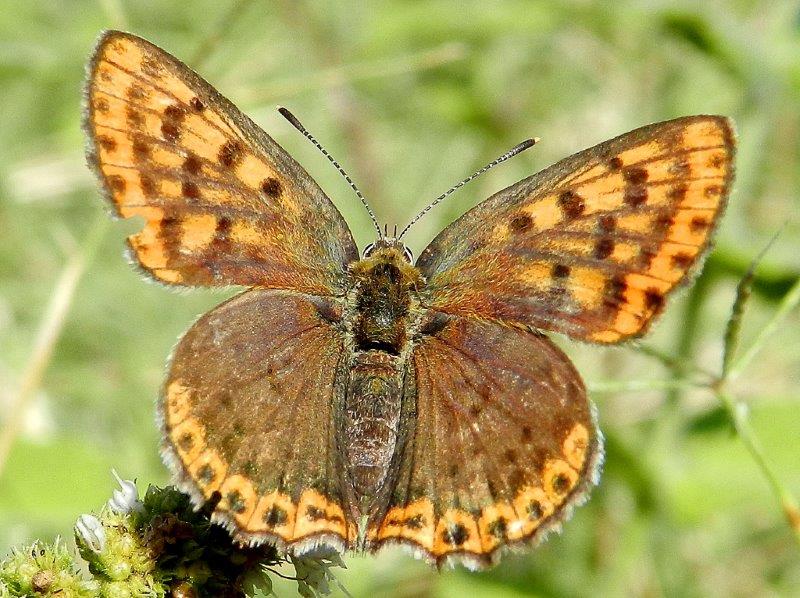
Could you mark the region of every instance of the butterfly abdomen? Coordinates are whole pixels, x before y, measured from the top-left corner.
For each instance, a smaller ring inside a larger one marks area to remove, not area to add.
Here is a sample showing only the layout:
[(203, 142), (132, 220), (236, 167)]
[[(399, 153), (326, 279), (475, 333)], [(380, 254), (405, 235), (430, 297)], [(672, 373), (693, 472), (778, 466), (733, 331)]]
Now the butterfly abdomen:
[(357, 509), (362, 513), (366, 512), (386, 481), (392, 460), (398, 444), (402, 395), (402, 359), (382, 351), (371, 350), (356, 353), (351, 363), (349, 382), (345, 393), (343, 427), (345, 462)]

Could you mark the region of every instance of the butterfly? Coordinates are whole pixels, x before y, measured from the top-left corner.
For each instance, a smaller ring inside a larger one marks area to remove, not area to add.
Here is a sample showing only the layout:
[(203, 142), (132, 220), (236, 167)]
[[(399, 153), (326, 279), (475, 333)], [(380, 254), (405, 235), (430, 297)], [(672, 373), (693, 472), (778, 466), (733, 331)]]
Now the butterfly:
[(503, 548), (536, 543), (565, 520), (598, 481), (604, 443), (582, 379), (566, 355), (543, 334), (547, 331), (606, 346), (641, 336), (664, 307), (667, 294), (687, 279), (707, 250), (731, 188), (735, 143), (731, 122), (722, 116), (690, 116), (646, 126), (578, 153), (489, 197), (441, 231), (415, 261), (400, 239), (383, 233), (360, 254), (342, 216), (307, 172), (268, 135), (182, 62), (145, 40), (125, 32), (104, 32), (89, 63), (84, 127), (88, 138), (88, 161), (118, 216), (142, 218), (145, 226), (127, 239), (130, 255), (148, 276), (167, 285), (195, 287), (243, 286), (248, 289), (197, 319), (175, 347), (158, 405), (163, 457), (178, 485), (198, 506), (211, 503), (214, 518), (244, 544), (269, 543), (296, 555), (320, 548), (373, 551), (397, 543), (437, 566), (458, 561), (474, 569), (495, 564)]

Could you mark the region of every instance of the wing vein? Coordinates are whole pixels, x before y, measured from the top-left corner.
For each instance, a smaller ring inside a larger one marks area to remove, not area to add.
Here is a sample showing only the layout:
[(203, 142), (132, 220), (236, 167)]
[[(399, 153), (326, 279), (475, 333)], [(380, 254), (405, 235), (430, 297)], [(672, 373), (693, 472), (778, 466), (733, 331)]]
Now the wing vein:
[[(160, 92), (185, 107), (189, 108), (184, 102), (168, 90), (158, 85), (151, 79), (142, 76), (134, 71), (126, 68), (111, 59), (105, 58), (104, 61), (130, 76)], [(223, 120), (229, 128), (229, 133), (227, 133), (216, 124), (200, 113), (199, 116), (215, 129), (225, 136), (232, 134), (241, 139), (236, 129), (227, 122), (221, 114), (217, 113)], [(139, 104), (132, 104), (138, 107), (148, 108)], [(186, 111), (192, 114), (198, 114), (197, 112)], [(181, 79), (184, 84), (186, 83)]]

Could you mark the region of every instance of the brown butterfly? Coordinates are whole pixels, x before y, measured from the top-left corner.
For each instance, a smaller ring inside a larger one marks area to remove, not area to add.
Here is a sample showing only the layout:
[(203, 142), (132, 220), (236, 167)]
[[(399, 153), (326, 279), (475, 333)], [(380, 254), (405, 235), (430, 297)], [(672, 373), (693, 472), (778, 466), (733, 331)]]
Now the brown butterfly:
[[(120, 217), (142, 216), (146, 226), (128, 239), (131, 254), (148, 275), (169, 285), (251, 287), (198, 319), (174, 351), (159, 405), (164, 460), (197, 505), (218, 499), (213, 517), (244, 543), (271, 542), (296, 555), (321, 546), (374, 551), (388, 544), (404, 544), (433, 564), (459, 561), (476, 568), (493, 563), (503, 547), (536, 542), (560, 524), (597, 481), (603, 443), (582, 380), (569, 360), (541, 331), (555, 331), (586, 342), (615, 343), (641, 335), (707, 248), (731, 186), (735, 142), (730, 122), (721, 116), (692, 116), (646, 126), (574, 155), (493, 195), (442, 231), (414, 263), (400, 239), (381, 234), (360, 256), (345, 221), (317, 184), (274, 140), (183, 63), (141, 38), (114, 31), (103, 34), (89, 65), (85, 115), (89, 162)], [(533, 144), (526, 142), (496, 162)]]

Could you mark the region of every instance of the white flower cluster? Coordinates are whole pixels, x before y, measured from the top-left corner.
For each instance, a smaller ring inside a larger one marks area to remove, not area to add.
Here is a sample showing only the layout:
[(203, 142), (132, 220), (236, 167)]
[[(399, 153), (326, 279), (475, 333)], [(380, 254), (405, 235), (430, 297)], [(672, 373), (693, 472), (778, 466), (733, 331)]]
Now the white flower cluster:
[(119, 514), (124, 514), (132, 512), (143, 512), (143, 504), (139, 501), (138, 492), (134, 481), (121, 479), (115, 470), (111, 471), (121, 488), (112, 492), (112, 498), (108, 501), (108, 505), (111, 510)]
[[(115, 470), (111, 470), (120, 487), (112, 492), (112, 496), (107, 503), (109, 509), (118, 514), (124, 514), (143, 511), (143, 504), (139, 501), (138, 492), (134, 481), (121, 479)], [(98, 554), (102, 552), (105, 546), (105, 532), (100, 521), (96, 516), (89, 514), (81, 514), (77, 520), (75, 526), (75, 531), (88, 547)]]

